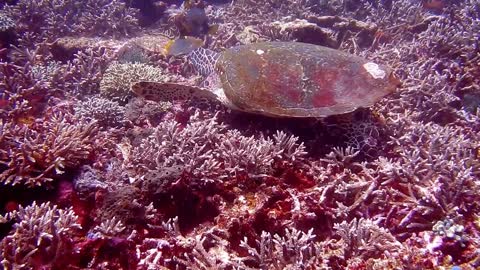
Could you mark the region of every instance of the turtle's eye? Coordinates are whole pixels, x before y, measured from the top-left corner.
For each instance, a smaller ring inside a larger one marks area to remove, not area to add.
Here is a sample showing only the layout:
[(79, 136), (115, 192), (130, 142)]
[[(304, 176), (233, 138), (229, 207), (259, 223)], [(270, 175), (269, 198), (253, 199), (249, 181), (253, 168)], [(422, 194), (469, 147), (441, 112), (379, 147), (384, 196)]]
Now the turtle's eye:
[(403, 84), (401, 82), (397, 77), (397, 75), (396, 77), (393, 71), (391, 72), (390, 73), (388, 79), (389, 82), (397, 87), (399, 87)]

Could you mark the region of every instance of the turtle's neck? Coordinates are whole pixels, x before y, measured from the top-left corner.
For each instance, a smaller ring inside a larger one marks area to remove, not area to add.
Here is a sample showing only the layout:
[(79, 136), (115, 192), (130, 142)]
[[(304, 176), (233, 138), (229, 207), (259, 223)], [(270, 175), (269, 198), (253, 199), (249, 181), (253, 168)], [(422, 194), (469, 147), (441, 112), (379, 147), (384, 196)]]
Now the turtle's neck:
[(188, 54), (188, 58), (190, 63), (194, 66), (195, 70), (201, 75), (205, 77), (209, 76), (210, 74), (214, 72), (215, 68), (215, 64), (219, 57), (219, 53), (211, 50), (200, 47), (194, 50)]

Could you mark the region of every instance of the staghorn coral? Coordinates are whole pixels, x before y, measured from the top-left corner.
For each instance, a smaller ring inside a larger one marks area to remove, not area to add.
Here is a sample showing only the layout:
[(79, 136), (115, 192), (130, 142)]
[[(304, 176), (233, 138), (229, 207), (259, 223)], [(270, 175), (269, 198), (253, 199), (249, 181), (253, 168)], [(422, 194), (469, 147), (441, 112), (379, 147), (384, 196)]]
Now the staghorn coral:
[(15, 57), (18, 63), (10, 62), (0, 62), (0, 87), (2, 90), (1, 95), (5, 103), (0, 109), (0, 117), (7, 119), (17, 119), (21, 117), (34, 115), (41, 111), (51, 97), (58, 91), (62, 91), (65, 84), (62, 76), (67, 72), (67, 67), (57, 62), (49, 62), (41, 59), (43, 56), (39, 50), (26, 50), (17, 50)]
[[(65, 209), (58, 209), (56, 205), (46, 202), (39, 205), (35, 202), (27, 207), (20, 206), (18, 210), (9, 213), (5, 216), (0, 216), (4, 221), (11, 220), (15, 221), (12, 230), (0, 243), (1, 264), (4, 270), (13, 269), (30, 269), (51, 268), (66, 267), (69, 265), (66, 259), (73, 254), (72, 243), (72, 236), (82, 228), (77, 222), (77, 217), (71, 208)], [(62, 262), (66, 264), (60, 264)]]
[(12, 54), (13, 62), (0, 62), (0, 87), (2, 87), (2, 97), (6, 102), (0, 109), (0, 116), (2, 117), (16, 120), (17, 118), (35, 116), (40, 113), (49, 102), (58, 103), (57, 97), (61, 96), (82, 95), (88, 95), (94, 93), (98, 93), (100, 81), (108, 63), (112, 57), (111, 53), (101, 49), (97, 50), (89, 49), (76, 53), (73, 59), (66, 62), (56, 61), (45, 48), (41, 47), (32, 50), (24, 48), (15, 48)]
[(390, 102), (389, 107), (383, 107), (385, 114), (395, 118), (399, 116), (398, 111), (408, 109), (411, 120), (427, 122), (432, 121), (445, 125), (457, 121), (466, 121), (475, 116), (458, 109), (458, 103), (462, 101), (466, 94), (479, 91), (478, 70), (477, 60), (479, 49), (476, 43), (476, 34), (480, 26), (478, 19), (478, 4), (466, 1), (450, 7), (448, 12), (459, 12), (455, 14), (469, 14), (470, 16), (463, 15), (457, 16), (435, 16), (421, 11), (420, 7), (417, 7), (420, 16), (420, 22), (415, 25), (407, 26), (404, 33), (396, 34), (397, 40), (402, 41), (395, 44), (388, 43), (379, 45), (378, 50), (360, 53), (368, 57), (372, 57), (386, 61), (391, 66), (397, 67), (397, 74), (402, 78), (403, 90), (399, 99)]
[(338, 245), (342, 250), (344, 260), (353, 260), (353, 261), (372, 258), (377, 258), (390, 255), (399, 254), (397, 252), (401, 251), (402, 246), (389, 231), (379, 226), (371, 220), (367, 219), (354, 219), (350, 222), (343, 221), (342, 223), (333, 225), (336, 231), (336, 235), (340, 236), (340, 240), (334, 244)]
[[(108, 36), (119, 37), (132, 35), (136, 31), (138, 31), (138, 10), (133, 8), (127, 7), (123, 1), (117, 0), (98, 0), (94, 1), (88, 1), (81, 6), (85, 9), (83, 14), (77, 18), (79, 22), (76, 22), (76, 31), (90, 35)], [(101, 11), (99, 14), (96, 12)]]
[[(212, 48), (223, 48), (238, 45), (238, 42), (248, 40), (257, 41), (274, 40), (276, 36), (284, 40), (287, 35), (276, 35), (272, 37), (272, 27), (265, 27), (265, 14), (268, 14), (269, 20), (274, 21), (280, 21), (286, 17), (299, 19), (303, 19), (311, 13), (311, 8), (315, 5), (314, 1), (306, 0), (270, 1), (265, 2), (259, 5), (254, 1), (248, 0), (240, 0), (231, 5), (214, 6), (206, 9), (207, 15), (213, 23), (219, 22), (223, 22), (211, 44)], [(253, 29), (251, 33), (247, 33), (248, 37), (240, 37), (246, 33), (241, 34), (247, 28)], [(236, 23), (229, 23), (234, 21)]]
[(197, 236), (184, 236), (180, 231), (177, 217), (162, 223), (160, 227), (166, 238), (147, 238), (139, 245), (137, 245), (137, 253), (140, 259), (138, 265), (139, 269), (163, 269), (162, 267), (178, 269), (228, 269), (241, 266), (241, 259), (235, 254), (228, 252), (228, 242), (220, 236), (216, 235), (214, 230), (198, 234)]
[[(386, 178), (387, 174), (389, 181), (396, 180), (400, 186), (410, 186), (408, 195), (409, 199), (403, 203), (405, 214), (399, 226), (404, 227), (413, 225), (415, 219), (422, 217), (428, 219), (439, 215), (442, 217), (457, 216), (460, 209), (468, 209), (476, 206), (471, 200), (479, 188), (479, 183), (475, 180), (478, 176), (480, 165), (479, 161), (474, 158), (472, 149), (476, 147), (475, 143), (478, 135), (471, 132), (454, 127), (443, 127), (430, 123), (423, 126), (419, 124), (410, 126), (400, 138), (394, 141), (395, 149), (399, 156), (396, 164), (389, 167), (380, 163), (382, 170), (380, 174)], [(399, 187), (398, 195), (403, 193)]]
[[(281, 236), (277, 234), (273, 235), (263, 231), (260, 237), (253, 246), (249, 244), (246, 237), (239, 246), (246, 249), (249, 255), (247, 258), (242, 258), (242, 263), (254, 261), (257, 269), (299, 269), (325, 267), (322, 263), (321, 250), (321, 245), (314, 241), (315, 237), (312, 229), (307, 232), (300, 231), (294, 228), (290, 229), (285, 229), (285, 235)], [(244, 263), (243, 267), (247, 267)]]
[(184, 266), (188, 269), (226, 269), (233, 263), (231, 262), (233, 255), (226, 252), (227, 245), (228, 243), (217, 237), (211, 237), (216, 240), (208, 242), (213, 242), (214, 246), (206, 249), (204, 245), (207, 241), (206, 237), (198, 236), (194, 238), (187, 238), (183, 240), (186, 244), (190, 244), (191, 248), (188, 253), (181, 254), (184, 256), (175, 257), (174, 260), (177, 267)]
[(168, 81), (168, 77), (164, 73), (162, 69), (140, 63), (126, 63), (124, 64), (113, 61), (107, 69), (100, 83), (100, 93), (104, 96), (116, 101), (124, 103), (133, 96), (130, 91), (130, 87), (132, 83), (140, 81), (150, 81), (161, 82)]
[(94, 147), (95, 137), (97, 133), (97, 127), (95, 122), (77, 122), (74, 126), (71, 122), (75, 119), (70, 115), (65, 113), (53, 113), (45, 116), (43, 119), (36, 119), (32, 124), (17, 124), (1, 121), (1, 125), (0, 143), (2, 146), (0, 163), (4, 166), (0, 176), (2, 185), (24, 185), (28, 187), (40, 186), (48, 183), (52, 181), (67, 170), (78, 167), (83, 163), (88, 161), (94, 151)]
[(105, 220), (98, 225), (93, 228), (92, 233), (94, 233), (95, 237), (114, 237), (120, 235), (126, 228), (123, 224), (121, 220), (120, 220), (115, 216), (114, 216), (110, 219)]
[[(326, 33), (334, 46), (395, 67), (403, 82), (402, 90), (374, 106), (375, 121), (356, 122), (340, 131), (340, 136), (328, 136), (333, 131), (331, 125), (300, 128), (296, 121), (275, 120), (221, 111), (213, 106), (195, 113), (191, 103), (153, 104), (138, 99), (131, 102), (132, 124), (108, 132), (127, 136), (105, 148), (111, 155), (88, 157), (94, 165), (75, 179), (75, 195), (96, 206), (90, 212), (80, 214), (86, 227), (79, 238), (83, 241), (75, 246), (79, 260), (72, 260), (73, 268), (148, 269), (339, 269), (473, 269), (480, 267), (479, 238), (479, 143), (480, 121), (477, 98), (479, 91), (478, 45), (479, 3), (473, 0), (447, 1), (442, 11), (427, 11), (418, 0), (290, 1), (251, 2), (235, 1), (228, 5), (206, 7), (212, 21), (220, 24), (219, 33), (208, 37), (207, 45), (217, 48), (244, 42), (277, 39), (289, 40), (304, 37), (300, 30), (297, 36), (281, 31), (282, 27), (293, 26)], [(11, 76), (0, 101), (4, 131), (22, 125), (31, 126), (30, 114), (43, 119), (43, 108), (63, 109), (59, 104), (72, 92), (88, 100), (98, 89), (107, 60), (98, 62), (105, 51), (83, 53), (81, 64), (53, 62), (40, 43), (29, 54), (19, 57), (13, 52), (4, 75)], [(167, 72), (190, 75), (178, 67), (178, 59), (165, 59), (146, 49), (148, 55)], [(138, 59), (136, 50), (125, 47), (126, 51), (117, 53), (119, 58)], [(56, 66), (66, 81), (56, 81)], [(47, 95), (40, 105), (33, 97)], [(375, 152), (367, 157), (365, 147)], [(151, 206), (156, 217), (147, 215)], [(178, 214), (176, 221), (164, 221)], [(32, 36), (22, 35), (23, 43)], [(279, 127), (290, 132), (275, 132)], [(0, 140), (3, 144), (6, 138), (2, 132)], [(239, 34), (247, 26), (244, 38)], [(82, 208), (74, 201), (75, 210)], [(303, 149), (302, 141), (310, 146)], [(125, 44), (136, 43), (128, 39)]]
[(110, 51), (101, 48), (99, 49), (85, 49), (74, 54), (74, 58), (68, 62), (68, 71), (65, 76), (67, 77), (65, 90), (74, 95), (79, 96), (91, 95), (99, 93), (100, 83), (107, 68), (109, 63), (112, 61), (114, 53)]
[(237, 130), (226, 130), (226, 126), (218, 122), (216, 118), (202, 119), (199, 110), (191, 118), (187, 126), (182, 128), (180, 124), (171, 120), (160, 123), (151, 136), (143, 140), (141, 144), (133, 149), (130, 160), (136, 168), (145, 171), (181, 165), (187, 173), (205, 180), (214, 181), (241, 173), (245, 173), (253, 177), (260, 175), (272, 173), (275, 161), (294, 161), (301, 158), (305, 154), (303, 144), (297, 144), (297, 138), (285, 134), (281, 132), (277, 133), (273, 139), (249, 137), (244, 136)]
[(32, 38), (30, 39), (24, 39), (22, 43), (28, 46), (32, 46), (35, 42), (52, 41), (57, 38), (69, 35), (104, 35), (120, 37), (128, 35), (138, 30), (136, 9), (126, 7), (124, 3), (118, 0), (92, 0), (84, 1), (82, 5), (77, 5), (75, 0), (45, 0), (39, 1), (25, 0), (21, 0), (14, 5), (7, 5), (4, 9), (7, 14), (15, 21), (17, 32)]

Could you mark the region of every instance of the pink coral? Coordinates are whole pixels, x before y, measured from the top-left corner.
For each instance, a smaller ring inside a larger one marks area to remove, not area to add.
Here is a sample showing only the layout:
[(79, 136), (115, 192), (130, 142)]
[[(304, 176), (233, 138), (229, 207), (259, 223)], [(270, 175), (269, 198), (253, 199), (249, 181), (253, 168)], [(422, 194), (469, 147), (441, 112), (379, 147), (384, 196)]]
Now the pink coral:
[(77, 5), (76, 1), (70, 0), (55, 1), (49, 0), (36, 1), (26, 0), (20, 0), (17, 4), (5, 6), (5, 11), (15, 20), (17, 32), (22, 34), (23, 37), (30, 37), (29, 39), (23, 38), (21, 43), (30, 46), (35, 44), (32, 42), (52, 41), (56, 38), (73, 34), (96, 35), (123, 36), (133, 33), (138, 28), (137, 21), (138, 10), (126, 7), (125, 3), (117, 0), (111, 1), (86, 1), (81, 5)]
[(67, 262), (66, 258), (73, 254), (72, 245), (73, 243), (72, 236), (81, 229), (80, 225), (76, 221), (77, 217), (71, 208), (67, 209), (60, 209), (56, 206), (49, 203), (43, 203), (39, 205), (35, 202), (31, 205), (26, 207), (21, 207), (16, 211), (9, 213), (4, 217), (0, 216), (0, 221), (14, 220), (13, 229), (0, 243), (1, 264), (5, 270), (10, 269), (17, 269), (26, 267), (39, 269), (46, 268), (64, 267), (68, 265), (59, 265), (60, 262)]
[(51, 181), (59, 175), (63, 174), (66, 170), (74, 168), (89, 160), (94, 151), (93, 144), (95, 140), (95, 135), (97, 131), (95, 122), (82, 122), (75, 125), (71, 124), (73, 120), (72, 116), (64, 113), (52, 113), (44, 118), (29, 124), (2, 123), (1, 138), (0, 142), (2, 146), (1, 157), (1, 162), (5, 167), (0, 176), (1, 182), (6, 185), (24, 185), (32, 187), (42, 185)]
[(252, 177), (273, 172), (274, 161), (295, 161), (305, 155), (303, 144), (297, 144), (298, 139), (281, 132), (277, 133), (273, 139), (249, 137), (243, 136), (240, 132), (233, 130), (227, 130), (226, 126), (218, 122), (217, 117), (202, 119), (201, 113), (197, 111), (191, 118), (187, 126), (183, 127), (177, 122), (170, 120), (163, 122), (154, 130), (152, 135), (142, 141), (139, 146), (132, 149), (130, 160), (137, 170), (151, 170), (179, 165), (183, 166), (185, 171), (193, 176), (209, 181), (215, 181), (234, 176), (239, 173), (245, 173)]

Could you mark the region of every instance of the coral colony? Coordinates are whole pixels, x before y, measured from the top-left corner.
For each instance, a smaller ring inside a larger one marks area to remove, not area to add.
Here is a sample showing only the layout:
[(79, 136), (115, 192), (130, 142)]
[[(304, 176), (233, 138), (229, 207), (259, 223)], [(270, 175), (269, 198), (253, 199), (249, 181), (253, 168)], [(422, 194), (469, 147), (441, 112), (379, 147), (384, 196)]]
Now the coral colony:
[[(480, 2), (476, 0), (443, 1), (401, 0), (330, 0), (224, 1), (8, 0), (0, 3), (0, 269), (339, 269), (480, 269), (480, 43)], [(270, 41), (296, 41), (334, 48), (392, 68), (402, 85), (371, 107), (325, 118), (276, 118), (232, 110), (213, 100), (177, 99), (157, 101), (145, 99), (131, 91), (131, 86), (140, 81), (176, 83), (198, 87), (211, 83), (192, 69), (187, 56), (167, 56), (163, 50), (182, 35), (201, 40), (204, 47), (219, 53), (235, 46)]]

